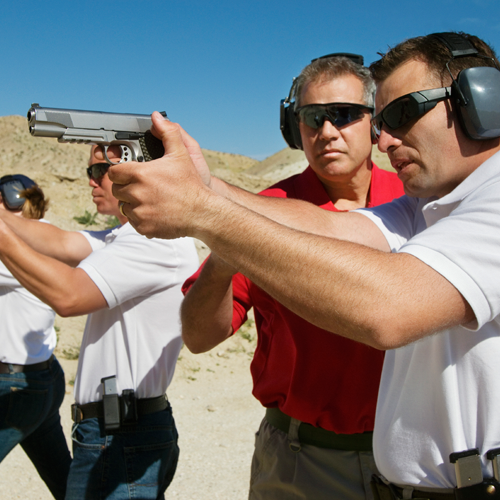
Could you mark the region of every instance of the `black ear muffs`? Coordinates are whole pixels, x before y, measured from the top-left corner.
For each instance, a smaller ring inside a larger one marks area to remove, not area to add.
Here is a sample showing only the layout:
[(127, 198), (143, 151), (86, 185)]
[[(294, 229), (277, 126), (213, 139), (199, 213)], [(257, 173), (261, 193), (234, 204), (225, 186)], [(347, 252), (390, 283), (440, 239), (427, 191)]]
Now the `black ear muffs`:
[[(462, 129), (469, 138), (475, 140), (485, 140), (500, 137), (500, 71), (493, 59), (496, 67), (486, 66), (473, 67), (462, 70), (455, 79), (452, 75), (452, 97)], [(458, 33), (437, 33), (432, 36), (438, 39), (450, 50), (451, 58), (447, 64), (448, 71), (450, 71), (448, 65), (451, 60), (459, 57), (472, 56), (487, 59), (491, 57), (480, 54), (470, 41)]]
[[(295, 113), (295, 91), (297, 78), (294, 78), (288, 97), (280, 101), (280, 128), (284, 139), (290, 148), (295, 149), (303, 149), (299, 126)], [(345, 57), (350, 59), (355, 63), (360, 65), (364, 64), (363, 56), (357, 54), (345, 53), (332, 53), (312, 60), (311, 63), (319, 59), (334, 57)], [(372, 131), (371, 141), (375, 144), (377, 140)]]
[(476, 140), (485, 140), (500, 137), (500, 71), (492, 67), (474, 67), (461, 71), (456, 79), (462, 97), (457, 98), (459, 120), (466, 135), (470, 138)]
[(302, 149), (302, 143), (299, 126), (297, 120), (294, 109), (295, 107), (295, 101), (292, 101), (296, 83), (296, 78), (294, 78), (288, 97), (280, 101), (280, 127), (283, 137), (290, 148), (295, 149)]

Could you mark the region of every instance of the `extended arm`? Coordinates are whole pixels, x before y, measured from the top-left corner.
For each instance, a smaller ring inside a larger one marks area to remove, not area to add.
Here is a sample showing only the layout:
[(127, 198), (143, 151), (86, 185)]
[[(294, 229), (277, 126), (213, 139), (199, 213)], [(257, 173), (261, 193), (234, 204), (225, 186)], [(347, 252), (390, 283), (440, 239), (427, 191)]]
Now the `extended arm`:
[(181, 307), (182, 333), (183, 341), (194, 354), (208, 351), (228, 338), (232, 333), (233, 300), (232, 279), (234, 269), (230, 268), (213, 253), (206, 262), (198, 278), (189, 291), (184, 300)]
[(107, 307), (107, 303), (100, 291), (94, 283), (82, 269), (69, 267), (69, 265), (37, 252), (12, 232), (3, 221), (0, 221), (0, 258), (18, 281), (28, 290), (50, 306), (62, 317), (83, 315)]
[(71, 266), (77, 265), (93, 251), (86, 238), (81, 234), (77, 232), (62, 230), (50, 224), (41, 223), (38, 221), (16, 216), (7, 210), (0, 210), (0, 217), (13, 232), (35, 250), (43, 254), (54, 258)]
[[(352, 226), (348, 217), (339, 218), (340, 214), (325, 211), (310, 203), (296, 199), (290, 199), (276, 198), (254, 194), (226, 182), (211, 175), (198, 143), (179, 126), (179, 130), (183, 142), (195, 167), (197, 172), (204, 184), (217, 193), (234, 202), (289, 227), (320, 235), (340, 238), (385, 250), (389, 250), (386, 240), (379, 231), (368, 232), (364, 231), (364, 227)], [(161, 138), (164, 121), (155, 117), (152, 122), (159, 127), (154, 134)]]
[(316, 236), (292, 230), (259, 216), (220, 197), (213, 196), (210, 203), (205, 203), (203, 220), (198, 218), (196, 236), (204, 241), (229, 263), (240, 270), (250, 279), (287, 307), (317, 326), (381, 349), (396, 348), (443, 329), (472, 321), (474, 315), (469, 305), (453, 285), (434, 270), (415, 257), (407, 254), (391, 254), (350, 242)]
[[(411, 255), (387, 253), (388, 245), (380, 230), (360, 213), (334, 214), (300, 202), (293, 204), (267, 198), (260, 201), (250, 195), (243, 195), (237, 203), (213, 190), (202, 181), (185, 148), (180, 130), (175, 124), (154, 121), (161, 132), (167, 154), (162, 159), (139, 166), (132, 164), (111, 167), (111, 179), (118, 184), (113, 191), (116, 197), (126, 202), (125, 212), (138, 231), (147, 235), (169, 238), (188, 235), (201, 239), (222, 258), (287, 307), (317, 326), (381, 349), (395, 348), (448, 327), (469, 322), (475, 317), (471, 309), (461, 295), (444, 277)], [(271, 217), (283, 223), (279, 224), (267, 217)]]

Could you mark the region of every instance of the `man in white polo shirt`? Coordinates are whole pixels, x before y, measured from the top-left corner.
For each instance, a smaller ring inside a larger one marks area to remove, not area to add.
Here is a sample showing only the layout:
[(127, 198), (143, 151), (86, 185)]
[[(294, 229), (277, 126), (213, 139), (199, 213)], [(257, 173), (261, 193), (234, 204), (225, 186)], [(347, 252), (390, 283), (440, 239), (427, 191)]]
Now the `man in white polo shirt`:
[(119, 210), (118, 201), (113, 197), (107, 171), (108, 167), (93, 147), (89, 163), (88, 174), (94, 202), (100, 214), (116, 216), (122, 224), (111, 230), (96, 232), (69, 232), (47, 225), (18, 222), (7, 214), (2, 214), (5, 224), (0, 222), (0, 257), (16, 278), (29, 290), (52, 307), (61, 317), (89, 314), (83, 338), (75, 384), (74, 426), (72, 432), (74, 457), (68, 478), (67, 498), (161, 498), (174, 474), (178, 457), (177, 433), (165, 392), (171, 380), (181, 345), (179, 311), (182, 295), (180, 288), (185, 279), (197, 269), (198, 259), (193, 242), (189, 237), (170, 241), (147, 238), (138, 234)]
[[(374, 484), (380, 499), (423, 498), (436, 500), (500, 498), (500, 399), (500, 193), (500, 65), (491, 47), (478, 38), (467, 34), (445, 33), (410, 39), (395, 47), (371, 67), (377, 84), (376, 115), (372, 121), (381, 152), (386, 152), (404, 185), (406, 196), (383, 206), (352, 213), (331, 213), (295, 200), (283, 200), (254, 196), (209, 177), (194, 144), (175, 126), (153, 115), (154, 133), (163, 139), (167, 155), (151, 163), (147, 178), (136, 173), (137, 164), (118, 165), (110, 170), (115, 195), (125, 203), (123, 209), (136, 229), (149, 236), (163, 237), (194, 236), (204, 241), (220, 257), (280, 302), (315, 325), (388, 352), (385, 357), (374, 430), (374, 453), (377, 466), (385, 478)], [(150, 196), (153, 176), (155, 191), (161, 196)]]

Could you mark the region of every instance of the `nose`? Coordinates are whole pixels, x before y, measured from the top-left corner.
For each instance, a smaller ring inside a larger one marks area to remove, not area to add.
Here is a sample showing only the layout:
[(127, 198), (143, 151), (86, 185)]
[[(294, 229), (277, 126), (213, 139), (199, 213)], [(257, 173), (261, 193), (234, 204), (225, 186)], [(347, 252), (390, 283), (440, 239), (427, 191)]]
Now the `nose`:
[(384, 124), (381, 129), (377, 144), (379, 151), (383, 153), (387, 153), (391, 148), (395, 148), (401, 144), (401, 140), (394, 135), (393, 131), (388, 130), (386, 125)]
[(90, 177), (89, 180), (89, 186), (93, 188), (97, 187), (99, 186), (99, 182), (98, 182), (93, 178), (95, 177)]
[(338, 138), (340, 135), (339, 129), (328, 119), (325, 119), (323, 124), (319, 129), (319, 134), (320, 138), (326, 140), (330, 140), (336, 138)]

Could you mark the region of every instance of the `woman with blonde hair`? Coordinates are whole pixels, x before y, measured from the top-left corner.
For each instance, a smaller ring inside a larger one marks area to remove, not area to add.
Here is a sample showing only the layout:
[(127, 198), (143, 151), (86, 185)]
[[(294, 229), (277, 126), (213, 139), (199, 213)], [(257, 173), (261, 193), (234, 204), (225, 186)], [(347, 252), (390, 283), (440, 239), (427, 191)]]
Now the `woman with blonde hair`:
[[(53, 353), (56, 343), (56, 333), (54, 329), (55, 312), (51, 308), (29, 292), (15, 279), (5, 265), (0, 260), (0, 454), (0, 462), (19, 443), (23, 448), (56, 499), (65, 499), (66, 484), (71, 458), (60, 421), (59, 408), (65, 395), (65, 384), (64, 373)], [(25, 218), (42, 220), (48, 205), (43, 192), (35, 182), (25, 175), (17, 174), (0, 177), (0, 209), (5, 209)]]

